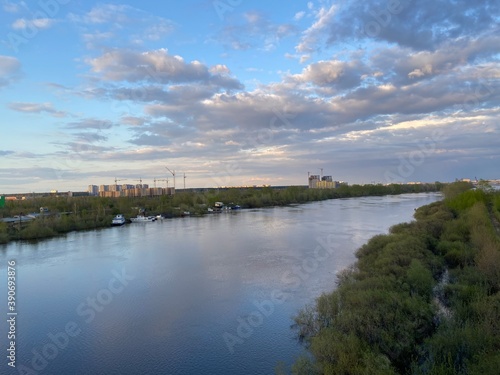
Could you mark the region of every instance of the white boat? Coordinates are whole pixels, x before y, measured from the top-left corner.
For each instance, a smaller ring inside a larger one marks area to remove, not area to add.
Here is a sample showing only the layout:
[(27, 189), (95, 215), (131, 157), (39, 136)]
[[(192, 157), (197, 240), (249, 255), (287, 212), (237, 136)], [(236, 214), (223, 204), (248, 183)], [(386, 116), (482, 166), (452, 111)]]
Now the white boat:
[(125, 224), (126, 221), (123, 215), (122, 214), (118, 214), (113, 218), (112, 223), (113, 226), (120, 226), (124, 224)]
[(156, 217), (152, 216), (146, 216), (140, 215), (138, 216), (130, 219), (131, 221), (131, 222), (135, 223), (152, 222), (156, 221)]

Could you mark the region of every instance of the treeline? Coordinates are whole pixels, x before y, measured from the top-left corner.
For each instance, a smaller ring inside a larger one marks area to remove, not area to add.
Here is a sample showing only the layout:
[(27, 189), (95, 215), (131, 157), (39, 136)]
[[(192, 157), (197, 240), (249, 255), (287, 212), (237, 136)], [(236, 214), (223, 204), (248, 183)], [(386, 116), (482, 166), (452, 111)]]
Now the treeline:
[(295, 317), (295, 328), (298, 335), (308, 348), (311, 356), (298, 359), (291, 370), (295, 375), (334, 374), (433, 374), (437, 375), (466, 374), (498, 374), (500, 367), (500, 247), (498, 221), (500, 214), (500, 193), (481, 190), (471, 190), (468, 184), (457, 183), (444, 187), (445, 199), (418, 209), (415, 214), (416, 221), (393, 226), (388, 235), (377, 235), (356, 252), (357, 262), (339, 275), (337, 290), (318, 298), (315, 304), (304, 309)]
[(11, 240), (27, 240), (51, 237), (59, 234), (77, 230), (95, 229), (110, 226), (113, 217), (117, 214), (122, 214), (128, 218), (137, 216), (139, 209), (144, 209), (147, 214), (162, 214), (167, 217), (175, 217), (180, 216), (187, 211), (194, 215), (203, 215), (207, 213), (207, 207), (211, 207), (218, 201), (237, 204), (244, 208), (254, 208), (292, 204), (339, 198), (437, 191), (441, 189), (443, 185), (439, 183), (433, 184), (409, 185), (362, 185), (342, 186), (336, 189), (328, 189), (324, 190), (293, 186), (282, 189), (274, 189), (270, 187), (239, 189), (241, 188), (213, 189), (201, 192), (178, 192), (172, 196), (123, 198), (79, 197), (42, 197), (20, 201), (7, 202), (6, 206), (0, 209), (0, 217), (4, 218), (40, 212), (40, 207), (46, 207), (50, 212), (28, 223), (14, 223), (9, 225), (0, 222), (0, 243), (5, 243)]

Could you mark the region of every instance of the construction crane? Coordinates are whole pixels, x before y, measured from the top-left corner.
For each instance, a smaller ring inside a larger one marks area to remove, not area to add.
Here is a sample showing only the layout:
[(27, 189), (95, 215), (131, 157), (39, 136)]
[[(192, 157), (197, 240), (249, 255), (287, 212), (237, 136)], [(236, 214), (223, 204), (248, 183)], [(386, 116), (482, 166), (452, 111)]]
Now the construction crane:
[(156, 179), (155, 177), (154, 181), (154, 185), (155, 189), (157, 187), (156, 184), (157, 181), (166, 181), (167, 183), (167, 189), (168, 187), (168, 179)]
[(186, 188), (186, 175), (187, 174), (183, 173), (183, 181), (184, 179), (183, 183), (184, 181), (183, 187), (184, 192)]
[(118, 188), (118, 184), (116, 183), (119, 181), (123, 181), (127, 179), (117, 179), (115, 176), (114, 182), (115, 182), (114, 186), (114, 190), (117, 191), (122, 190)]
[(128, 179), (117, 179), (115, 176), (114, 182), (115, 180), (115, 184), (116, 186), (118, 181), (123, 181)]
[(139, 181), (142, 189), (142, 178), (133, 180), (134, 181)]
[(169, 168), (165, 166), (166, 169), (172, 174), (174, 181), (174, 192), (175, 190), (176, 185), (175, 181), (175, 179), (176, 173), (175, 175), (175, 170), (173, 171), (169, 169)]

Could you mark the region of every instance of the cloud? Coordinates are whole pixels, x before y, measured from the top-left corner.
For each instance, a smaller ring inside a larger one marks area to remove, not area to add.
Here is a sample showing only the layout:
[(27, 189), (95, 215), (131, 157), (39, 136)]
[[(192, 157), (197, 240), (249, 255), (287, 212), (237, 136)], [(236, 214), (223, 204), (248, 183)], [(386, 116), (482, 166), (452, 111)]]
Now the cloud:
[(298, 53), (310, 53), (316, 50), (318, 47), (320, 39), (322, 38), (327, 31), (329, 27), (333, 22), (337, 9), (337, 5), (332, 5), (329, 7), (322, 7), (317, 11), (315, 13), (315, 22), (307, 29), (302, 33), (302, 37), (300, 42), (295, 48)]
[(21, 64), (19, 60), (13, 57), (0, 55), (0, 89), (7, 86), (13, 82), (17, 80), (22, 76), (21, 71)]
[(266, 51), (271, 51), (277, 48), (283, 39), (291, 36), (297, 33), (296, 26), (289, 24), (274, 24), (262, 14), (254, 11), (244, 13), (240, 23), (228, 24), (215, 36), (215, 39), (229, 49), (236, 50), (247, 50), (255, 48)]
[(35, 29), (47, 29), (53, 26), (56, 22), (56, 20), (51, 18), (33, 18), (32, 20), (28, 20), (24, 18), (19, 18), (12, 24), (12, 28), (16, 30)]
[[(69, 144), (77, 152), (81, 144), (111, 140), (111, 135), (86, 131), (112, 128), (128, 139), (122, 148), (103, 147), (97, 152), (82, 153), (85, 160), (104, 162), (164, 159), (166, 155), (199, 170), (203, 167), (192, 162), (202, 155), (211, 169), (221, 161), (235, 163), (245, 170), (245, 175), (260, 174), (267, 178), (280, 167), (284, 174), (314, 165), (335, 165), (337, 177), (356, 175), (381, 181), (385, 171), (418, 147), (419, 142), (427, 142), (436, 130), (446, 134), (426, 160), (429, 165), (463, 163), (472, 169), (472, 160), (479, 158), (499, 158), (497, 149), (500, 90), (497, 48), (500, 42), (494, 23), (477, 24), (467, 33), (448, 27), (436, 18), (434, 27), (413, 10), (417, 3), (405, 3), (405, 10), (391, 16), (390, 22), (376, 35), (367, 35), (363, 27), (381, 15), (389, 3), (380, 1), (365, 3), (345, 1), (332, 6), (309, 4), (307, 12), (296, 17), (303, 23), (310, 19), (310, 26), (301, 34), (285, 25), (276, 25), (259, 12), (244, 12), (236, 23), (231, 18), (217, 36), (232, 48), (274, 48), (285, 38), (296, 36), (296, 54), (289, 57), (299, 58), (304, 65), (297, 70), (293, 62), (288, 61), (281, 78), (246, 89), (231, 71), (232, 66), (216, 62), (211, 65), (169, 53), (166, 49), (146, 50), (142, 48), (106, 48), (86, 61), (91, 71), (90, 84), (80, 92), (87, 98), (123, 102), (132, 110), (119, 114), (120, 120), (83, 119), (66, 125), (65, 129), (76, 130), (72, 135), (76, 141)], [(87, 22), (105, 26), (100, 20), (115, 18), (124, 28), (126, 22), (118, 15), (95, 13)], [(453, 9), (450, 24), (458, 24), (474, 13), (475, 5), (460, 3), (459, 8), (471, 10), (461, 19)], [(113, 38), (117, 29), (100, 29), (103, 34), (90, 33), (89, 42)], [(409, 27), (401, 25), (401, 33), (394, 32), (403, 19), (415, 28), (415, 41), (408, 37)], [(417, 21), (427, 23), (427, 31), (417, 25)], [(417, 179), (427, 173), (417, 172), (411, 179)], [(433, 172), (426, 179), (442, 179)], [(277, 40), (266, 39), (266, 35), (275, 33)], [(362, 48), (344, 48), (347, 42)], [(258, 62), (251, 61), (252, 68), (260, 69)], [(422, 14), (429, 14), (429, 9), (421, 9)], [(314, 54), (322, 51), (321, 60)], [(386, 35), (392, 27), (393, 35)]]
[(7, 104), (9, 108), (16, 111), (26, 113), (31, 113), (35, 114), (48, 113), (55, 117), (61, 118), (62, 117), (67, 117), (68, 113), (63, 111), (59, 111), (55, 109), (51, 103), (39, 103), (17, 102)]
[(8, 156), (13, 154), (16, 152), (9, 150), (0, 150), (0, 156)]
[[(130, 6), (122, 4), (102, 4), (93, 7), (90, 11), (83, 15), (69, 14), (70, 18), (74, 21), (86, 24), (96, 25), (101, 24), (118, 24), (122, 25), (127, 23), (131, 21), (131, 19), (127, 13), (134, 10), (134, 8)], [(140, 13), (144, 13), (141, 10)]]
[(440, 75), (452, 74), (456, 71), (459, 75), (461, 69), (467, 68), (473, 66), (479, 67), (488, 61), (495, 58), (497, 46), (500, 42), (500, 37), (495, 34), (488, 34), (478, 38), (470, 37), (444, 43), (439, 48), (434, 51), (415, 51), (408, 47), (394, 46), (376, 50), (374, 54), (370, 56), (370, 62), (374, 70), (385, 73), (378, 79), (387, 81), (390, 80), (395, 84), (409, 84), (423, 80), (427, 80)]
[(175, 55), (170, 55), (166, 49), (162, 49), (140, 53), (136, 51), (116, 49), (105, 53), (96, 58), (85, 61), (91, 66), (93, 72), (98, 74), (104, 81), (124, 81), (133, 83), (142, 82), (150, 82), (158, 84), (185, 83), (201, 83), (213, 85), (229, 90), (236, 89), (242, 89), (243, 85), (237, 80), (229, 75), (229, 68), (219, 65), (211, 68), (195, 60), (187, 63), (181, 56)]
[[(296, 74), (285, 74), (280, 82), (259, 85), (254, 91), (244, 91), (232, 75), (227, 65), (218, 64), (210, 67), (195, 61), (188, 63), (182, 57), (169, 55), (165, 49), (140, 53), (128, 50), (113, 50), (89, 62), (97, 76), (106, 84), (95, 90), (95, 96), (129, 101), (142, 105), (146, 117), (126, 116), (123, 123), (132, 125), (130, 143), (137, 146), (166, 148), (175, 155), (197, 155), (202, 149), (203, 155), (226, 158), (236, 154), (252, 152), (253, 157), (267, 158), (271, 154), (278, 158), (312, 154), (308, 148), (317, 148), (319, 144), (334, 144), (337, 150), (343, 149), (375, 152), (370, 144), (382, 144), (390, 146), (397, 134), (400, 147), (404, 150), (411, 146), (402, 143), (403, 136), (412, 137), (417, 123), (412, 118), (443, 128), (450, 127), (449, 117), (458, 110), (469, 112), (472, 107), (498, 106), (499, 99), (497, 83), (484, 89), (464, 86), (462, 82), (492, 81), (499, 71), (491, 61), (498, 41), (496, 35), (492, 34), (477, 38), (464, 38), (457, 41), (451, 40), (434, 51), (415, 51), (408, 46), (388, 45), (361, 52), (356, 51), (311, 63)], [(259, 14), (248, 14), (247, 22), (260, 22)], [(335, 155), (334, 151), (324, 151), (323, 157)], [(220, 90), (232, 86), (223, 80), (228, 80), (236, 90)], [(430, 133), (428, 129), (419, 133), (423, 137)], [(474, 92), (482, 92), (479, 99)], [(430, 120), (435, 117), (441, 121)]]
[(145, 124), (148, 120), (147, 118), (132, 116), (125, 116), (121, 118), (121, 123), (131, 126), (140, 126)]
[[(345, 1), (332, 6), (323, 6), (315, 12), (316, 22), (304, 32), (301, 40), (296, 48), (297, 52), (311, 53), (327, 46), (346, 43), (354, 44), (364, 40), (376, 41), (394, 44), (416, 50), (435, 50), (441, 44), (448, 41), (491, 32), (498, 31), (498, 19), (500, 12), (500, 4), (493, 0), (485, 0), (474, 2), (447, 0), (426, 0), (418, 1), (404, 0), (393, 2), (388, 2), (384, 0), (376, 0), (369, 2)], [(444, 18), (442, 9), (448, 9)]]
[(320, 61), (311, 64), (304, 68), (301, 74), (292, 75), (292, 79), (298, 82), (306, 83), (310, 83), (317, 86), (337, 86), (343, 89), (355, 87), (360, 83), (362, 75), (368, 70), (361, 62), (354, 60), (347, 62), (336, 60), (332, 60), (328, 61)]
[(169, 55), (167, 50), (163, 49), (161, 50), (139, 53), (135, 51), (115, 50), (107, 53), (97, 58), (87, 60), (87, 62), (92, 68), (93, 72), (101, 74), (105, 80), (114, 81), (126, 81), (130, 82), (149, 81), (162, 83), (200, 81), (208, 79), (209, 75), (209, 71), (204, 65), (197, 61), (186, 63), (182, 57)]
[(103, 120), (92, 118), (87, 118), (79, 121), (68, 123), (64, 126), (68, 129), (79, 129), (86, 130), (90, 129), (99, 130), (106, 130), (112, 128), (114, 125), (114, 123), (108, 120)]
[(301, 20), (306, 14), (306, 12), (304, 11), (299, 11), (301, 12), (297, 12), (294, 16), (294, 20)]
[(142, 34), (145, 39), (155, 41), (159, 40), (165, 36), (170, 34), (175, 30), (175, 25), (171, 21), (163, 19), (159, 19), (156, 24), (147, 27)]
[(69, 20), (81, 26), (83, 30), (82, 37), (85, 42), (88, 49), (100, 49), (120, 46), (127, 47), (141, 45), (148, 41), (157, 41), (171, 34), (176, 29), (176, 24), (171, 20), (151, 14), (140, 9), (124, 4), (100, 4), (95, 6), (89, 11), (83, 14), (78, 14), (72, 13), (68, 15)]
[(108, 140), (108, 137), (104, 135), (98, 134), (94, 132), (81, 132), (73, 134), (77, 142), (92, 143), (99, 142), (103, 142)]

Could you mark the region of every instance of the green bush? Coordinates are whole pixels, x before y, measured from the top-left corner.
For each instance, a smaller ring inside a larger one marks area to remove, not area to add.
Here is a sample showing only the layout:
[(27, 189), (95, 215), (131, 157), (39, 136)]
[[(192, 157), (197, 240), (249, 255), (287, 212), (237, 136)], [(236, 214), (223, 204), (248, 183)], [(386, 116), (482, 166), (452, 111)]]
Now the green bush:
[(9, 237), (8, 228), (7, 224), (3, 222), (0, 222), (0, 244), (4, 244), (8, 242), (9, 241)]
[(306, 370), (296, 374), (306, 374), (309, 368), (320, 374), (360, 374), (383, 373), (414, 374), (497, 374), (500, 364), (500, 240), (494, 228), (495, 215), (500, 212), (500, 193), (486, 193), (482, 191), (470, 191), (468, 184), (455, 184), (448, 189), (446, 200), (419, 208), (415, 214), (416, 222), (397, 225), (391, 228), (389, 235), (375, 236), (356, 252), (357, 263), (340, 274), (337, 291), (319, 297), (315, 305), (301, 312), (296, 320), (296, 327), (301, 334), (315, 360), (308, 360)]

